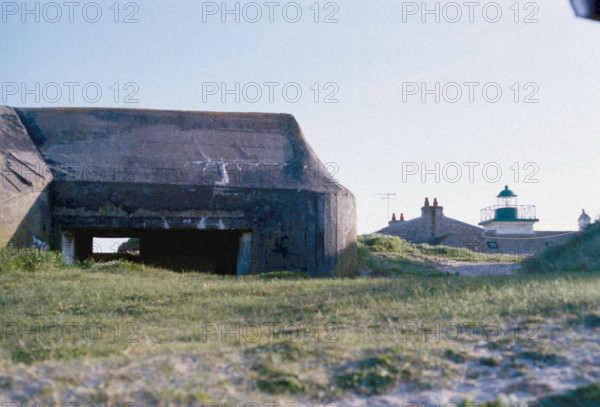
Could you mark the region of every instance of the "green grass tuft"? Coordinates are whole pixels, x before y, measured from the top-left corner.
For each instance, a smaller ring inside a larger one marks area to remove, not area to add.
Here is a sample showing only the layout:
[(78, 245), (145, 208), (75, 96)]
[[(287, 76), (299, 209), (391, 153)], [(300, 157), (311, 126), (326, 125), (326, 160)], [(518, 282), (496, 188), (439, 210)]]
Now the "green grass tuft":
[(407, 365), (400, 356), (396, 354), (379, 354), (350, 364), (336, 376), (336, 384), (341, 388), (347, 390), (352, 390), (360, 394), (365, 395), (383, 394), (403, 381), (409, 381), (412, 375), (410, 370), (403, 365)]

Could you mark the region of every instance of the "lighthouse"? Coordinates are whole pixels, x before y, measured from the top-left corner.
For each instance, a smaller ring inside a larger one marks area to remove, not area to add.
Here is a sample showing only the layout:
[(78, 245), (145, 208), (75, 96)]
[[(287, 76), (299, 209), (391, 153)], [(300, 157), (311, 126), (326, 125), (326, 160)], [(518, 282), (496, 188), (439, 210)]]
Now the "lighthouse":
[(534, 228), (534, 224), (539, 221), (536, 217), (536, 207), (533, 205), (517, 205), (517, 195), (506, 186), (497, 196), (497, 205), (488, 207), (481, 210), (481, 222), (478, 224), (485, 229), (486, 235), (535, 235)]

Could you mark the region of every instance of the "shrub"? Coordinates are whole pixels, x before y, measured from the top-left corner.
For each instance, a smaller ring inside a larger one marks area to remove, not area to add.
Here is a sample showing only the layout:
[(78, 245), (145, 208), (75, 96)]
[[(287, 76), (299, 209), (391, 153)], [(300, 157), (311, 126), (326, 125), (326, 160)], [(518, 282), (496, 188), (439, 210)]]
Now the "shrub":
[(398, 253), (402, 253), (407, 250), (411, 249), (411, 245), (410, 245), (404, 240), (398, 237), (379, 234), (371, 234), (373, 235), (361, 236), (359, 238), (359, 242), (363, 244), (367, 247), (373, 251), (377, 252)]
[(598, 249), (600, 246), (600, 222), (596, 222), (587, 227), (583, 232), (576, 234), (564, 244), (548, 248), (542, 252), (523, 261), (522, 266), (523, 270), (527, 272), (579, 271), (595, 271), (600, 270), (600, 253)]
[(53, 251), (43, 251), (37, 248), (33, 248), (17, 249), (11, 246), (6, 248), (0, 249), (0, 272), (11, 270), (22, 270), (30, 272), (34, 272), (40, 270), (57, 269), (65, 267), (60, 253)]
[(371, 252), (369, 248), (364, 244), (360, 242), (358, 243), (357, 252), (357, 260), (359, 265), (365, 265), (367, 260), (371, 254)]

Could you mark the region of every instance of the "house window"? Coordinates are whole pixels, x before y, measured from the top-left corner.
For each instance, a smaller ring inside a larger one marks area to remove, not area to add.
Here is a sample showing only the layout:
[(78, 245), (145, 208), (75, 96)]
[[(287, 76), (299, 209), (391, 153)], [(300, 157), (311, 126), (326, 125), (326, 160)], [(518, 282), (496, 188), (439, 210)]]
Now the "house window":
[(493, 241), (491, 241), (487, 242), (487, 244), (488, 248), (493, 249), (498, 249), (498, 245), (497, 242)]

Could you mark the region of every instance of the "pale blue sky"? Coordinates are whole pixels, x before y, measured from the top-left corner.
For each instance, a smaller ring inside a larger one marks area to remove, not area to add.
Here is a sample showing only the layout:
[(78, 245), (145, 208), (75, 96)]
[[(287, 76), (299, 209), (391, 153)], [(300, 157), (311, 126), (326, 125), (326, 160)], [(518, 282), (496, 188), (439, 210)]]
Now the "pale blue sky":
[[(599, 212), (600, 56), (600, 23), (575, 18), (567, 0), (538, 3), (519, 2), (519, 23), (514, 23), (514, 0), (497, 2), (503, 13), (499, 23), (486, 22), (482, 15), (483, 1), (470, 24), (466, 14), (457, 23), (435, 22), (433, 15), (423, 24), (420, 15), (404, 16), (402, 1), (338, 1), (335, 24), (321, 21), (336, 8), (326, 1), (320, 2), (320, 23), (314, 23), (314, 1), (298, 1), (303, 11), (302, 19), (294, 24), (283, 20), (281, 7), (275, 9), (274, 24), (264, 14), (261, 21), (235, 23), (232, 16), (223, 24), (219, 15), (203, 17), (201, 1), (178, 1), (169, 5), (155, 0), (138, 2), (137, 23), (125, 24), (121, 20), (135, 9), (120, 2), (119, 24), (114, 22), (113, 2), (99, 2), (103, 13), (99, 23), (85, 22), (81, 8), (75, 9), (74, 23), (70, 23), (66, 6), (60, 21), (50, 24), (55, 12), (40, 2), (40, 23), (29, 15), (23, 24), (20, 11), (5, 10), (0, 27), (0, 80), (4, 84), (2, 104), (17, 106), (84, 106), (225, 111), (287, 112), (295, 115), (312, 147), (324, 163), (333, 162), (339, 167), (337, 178), (357, 196), (359, 233), (371, 232), (386, 225), (386, 203), (374, 194), (385, 192), (398, 193), (391, 209), (410, 218), (418, 216), (425, 196), (438, 198), (447, 215), (476, 225), (480, 209), (495, 203), (495, 196), (507, 182), (519, 195), (520, 204), (537, 204), (540, 230), (575, 230), (582, 207), (596, 219)], [(286, 103), (279, 88), (272, 103), (265, 94), (258, 103), (235, 102), (231, 96), (223, 104), (219, 96), (202, 96), (204, 82), (249, 83), (299, 83), (304, 94), (298, 103)], [(78, 87), (73, 103), (65, 95), (53, 104), (51, 95), (36, 102), (31, 94), (23, 104), (22, 90), (7, 92), (7, 82), (34, 84), (98, 82), (104, 94), (96, 104), (85, 101)], [(472, 104), (465, 93), (458, 103), (421, 101), (419, 94), (402, 101), (402, 89), (405, 82), (435, 84), (480, 82)], [(447, 178), (456, 176), (447, 163), (459, 163), (464, 171), (460, 182), (435, 182), (433, 174), (423, 183), (417, 175), (402, 179), (403, 163), (414, 163), (433, 169), (437, 161), (448, 169)], [(137, 103), (123, 103), (123, 97), (134, 88), (122, 89), (116, 104), (110, 88), (115, 81), (122, 87), (132, 81), (138, 86)], [(482, 84), (496, 82), (504, 92), (497, 104), (484, 101), (481, 92)], [(487, 163), (497, 163), (504, 173), (497, 182), (486, 182), (480, 170)], [(330, 81), (338, 86), (337, 103), (323, 103), (323, 98), (332, 88), (322, 89)], [(480, 162), (471, 184), (464, 162)], [(523, 104), (525, 96), (537, 88), (537, 103)], [(536, 183), (525, 183), (525, 175), (537, 167)], [(520, 83), (519, 103), (514, 103), (511, 85)], [(322, 87), (318, 104), (310, 87), (316, 82)], [(536, 23), (525, 24), (522, 20), (537, 8)], [(522, 167), (516, 183), (511, 168), (516, 161)], [(87, 18), (94, 18), (94, 9), (88, 9)], [(525, 163), (536, 163), (526, 171)]]

